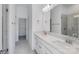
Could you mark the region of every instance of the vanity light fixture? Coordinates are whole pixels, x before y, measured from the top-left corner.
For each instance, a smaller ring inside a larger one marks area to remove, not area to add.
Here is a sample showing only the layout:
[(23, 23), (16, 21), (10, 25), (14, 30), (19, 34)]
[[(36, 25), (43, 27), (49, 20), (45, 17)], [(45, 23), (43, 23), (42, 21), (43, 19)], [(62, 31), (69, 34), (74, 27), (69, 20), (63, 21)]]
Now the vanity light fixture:
[(48, 4), (41, 10), (44, 12), (48, 12), (49, 11), (58, 5), (59, 4)]
[[(44, 15), (45, 13), (43, 12), (48, 12), (49, 11), (58, 5), (59, 4), (47, 4), (42, 10), (42, 28), (45, 35), (47, 34), (45, 28), (47, 26), (43, 26), (45, 25), (43, 24), (47, 22), (44, 20)], [(44, 23), (44, 21), (45, 21), (45, 22)]]

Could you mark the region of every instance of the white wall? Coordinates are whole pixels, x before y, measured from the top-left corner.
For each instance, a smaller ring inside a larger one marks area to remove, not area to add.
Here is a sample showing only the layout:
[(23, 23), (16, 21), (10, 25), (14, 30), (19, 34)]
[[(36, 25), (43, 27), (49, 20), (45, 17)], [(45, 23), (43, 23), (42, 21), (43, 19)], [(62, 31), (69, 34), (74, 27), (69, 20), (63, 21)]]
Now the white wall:
[(16, 5), (17, 9), (16, 10), (16, 16), (19, 18), (28, 18), (27, 7), (27, 5), (25, 4), (20, 4)]
[[(19, 26), (19, 18), (25, 18), (27, 20), (28, 19), (27, 6), (28, 5), (18, 4), (20, 5), (16, 5), (16, 19), (18, 20), (17, 24), (18, 22), (17, 26)], [(18, 28), (18, 32), (19, 36), (21, 36), (26, 35), (26, 31), (24, 31), (25, 27), (24, 25), (24, 27), (20, 27), (20, 31), (21, 30), (20, 32)], [(25, 22), (24, 21), (24, 23), (25, 23)]]
[(42, 17), (43, 21), (43, 26), (42, 24), (43, 28), (42, 26), (44, 32), (45, 31), (50, 31), (50, 11), (46, 12), (42, 12), (43, 16), (42, 14), (43, 18)]
[(27, 8), (28, 12), (28, 24), (29, 22), (28, 27), (29, 25), (28, 32), (28, 36), (30, 48), (32, 49), (32, 5), (30, 3), (28, 6), (28, 10)]
[(46, 5), (37, 4), (33, 4), (32, 7), (32, 49), (34, 49), (35, 45), (34, 33), (36, 32), (45, 31), (50, 31), (50, 12), (44, 13), (42, 12), (42, 8)]
[(9, 6), (9, 13), (8, 11), (9, 15), (8, 20), (9, 18), (8, 27), (9, 25), (8, 32), (8, 49), (9, 49), (8, 53), (10, 54), (14, 53), (15, 48), (15, 44), (16, 34), (16, 26), (15, 13), (15, 5), (13, 4), (9, 4), (8, 8)]
[(0, 3), (0, 51), (2, 48), (2, 5)]

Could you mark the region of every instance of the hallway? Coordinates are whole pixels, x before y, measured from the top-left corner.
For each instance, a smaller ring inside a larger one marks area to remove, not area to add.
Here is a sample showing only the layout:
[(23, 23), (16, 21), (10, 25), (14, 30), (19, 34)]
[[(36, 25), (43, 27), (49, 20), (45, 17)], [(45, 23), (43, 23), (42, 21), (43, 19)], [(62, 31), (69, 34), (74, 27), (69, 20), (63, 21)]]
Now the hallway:
[(15, 48), (15, 54), (31, 54), (32, 52), (29, 45), (28, 40), (26, 40), (23, 38), (21, 38), (17, 43), (16, 41)]

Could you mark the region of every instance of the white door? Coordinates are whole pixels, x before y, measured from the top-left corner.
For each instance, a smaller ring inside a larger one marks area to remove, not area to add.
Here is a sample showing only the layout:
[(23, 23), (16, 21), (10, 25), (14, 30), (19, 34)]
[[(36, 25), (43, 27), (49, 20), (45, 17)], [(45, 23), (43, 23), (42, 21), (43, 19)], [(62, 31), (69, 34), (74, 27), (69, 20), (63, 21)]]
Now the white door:
[(2, 23), (2, 45), (3, 49), (7, 49), (9, 47), (7, 46), (8, 40), (8, 25), (7, 27), (8, 23), (8, 5), (6, 4), (5, 3), (2, 7), (2, 16), (3, 14)]
[(2, 48), (2, 5), (0, 3), (0, 51)]
[(9, 12), (8, 10), (9, 14), (9, 30), (8, 28), (9, 32), (8, 30), (9, 34), (8, 37), (9, 35), (9, 41), (8, 39), (9, 45), (8, 43), (9, 47), (9, 54), (13, 54), (15, 49), (15, 45), (16, 33), (16, 25), (15, 21), (16, 23), (15, 18), (15, 5), (14, 4), (10, 4), (9, 7)]

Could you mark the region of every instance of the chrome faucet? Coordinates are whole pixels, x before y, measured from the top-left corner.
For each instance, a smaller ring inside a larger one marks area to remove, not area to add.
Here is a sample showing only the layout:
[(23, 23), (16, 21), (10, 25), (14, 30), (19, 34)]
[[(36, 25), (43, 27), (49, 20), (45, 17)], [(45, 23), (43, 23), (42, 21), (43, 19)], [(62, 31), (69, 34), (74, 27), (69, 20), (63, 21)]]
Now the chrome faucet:
[(72, 40), (68, 40), (67, 38), (66, 43), (72, 44)]

